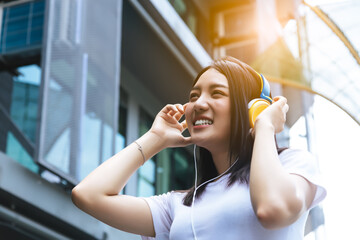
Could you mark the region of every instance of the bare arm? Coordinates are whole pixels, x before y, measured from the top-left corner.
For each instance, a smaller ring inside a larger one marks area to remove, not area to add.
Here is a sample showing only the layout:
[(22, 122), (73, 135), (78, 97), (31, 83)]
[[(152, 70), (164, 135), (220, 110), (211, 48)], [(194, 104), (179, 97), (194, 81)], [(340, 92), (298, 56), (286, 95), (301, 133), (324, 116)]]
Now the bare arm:
[(288, 110), (285, 97), (275, 98), (275, 103), (258, 116), (254, 129), (254, 135), (255, 139), (250, 174), (250, 192), (252, 204), (256, 215), (261, 223), (266, 228), (277, 228), (286, 226), (296, 221), (301, 215), (305, 211), (309, 208), (315, 195), (316, 187), (305, 179), (298, 175), (290, 174), (283, 169), (279, 159), (274, 138), (274, 134), (282, 131), (284, 126), (286, 113)]
[[(114, 227), (127, 232), (149, 236), (155, 236), (155, 233), (150, 209), (145, 200), (135, 197), (123, 195), (118, 195), (125, 185), (130, 177), (143, 163), (143, 157), (136, 144), (133, 143), (106, 161), (92, 172), (72, 190), (72, 199), (75, 205), (84, 211), (98, 219)], [(184, 111), (182, 105), (168, 105), (162, 109), (155, 119), (152, 128), (145, 134), (136, 141), (141, 146), (146, 159), (150, 158), (166, 147), (183, 146), (190, 144), (191, 139), (183, 137), (181, 134), (186, 126), (178, 122)]]

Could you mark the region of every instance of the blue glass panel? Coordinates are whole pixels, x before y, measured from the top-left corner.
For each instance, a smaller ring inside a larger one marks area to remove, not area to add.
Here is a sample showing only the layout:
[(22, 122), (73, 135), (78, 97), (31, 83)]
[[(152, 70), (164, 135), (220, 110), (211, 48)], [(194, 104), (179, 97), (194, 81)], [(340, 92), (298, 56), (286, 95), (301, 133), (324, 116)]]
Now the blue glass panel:
[[(30, 91), (29, 96), (29, 100), (32, 101), (37, 101), (39, 97), (39, 91)], [(40, 78), (39, 79), (40, 81)]]
[(43, 35), (43, 29), (41, 28), (42, 29), (37, 29), (32, 31), (30, 37), (30, 44), (32, 45), (37, 44), (41, 44)]
[(10, 7), (9, 8), (9, 18), (16, 18), (22, 16), (27, 16), (29, 13), (30, 8), (30, 4), (28, 3), (24, 4), (18, 5)]
[(25, 93), (25, 85), (19, 84), (14, 84), (14, 89), (17, 88), (15, 89), (17, 90), (13, 90), (12, 97), (13, 100), (11, 101), (17, 101), (23, 99), (23, 97)]
[(44, 20), (44, 15), (35, 15), (37, 16), (33, 16), (31, 24), (31, 27), (32, 29), (36, 27), (40, 27), (42, 28)]
[(155, 195), (155, 189), (153, 185), (145, 180), (141, 178), (139, 180), (138, 186), (139, 184), (138, 195), (138, 196), (143, 197), (149, 197)]
[(28, 17), (23, 17), (12, 20), (9, 20), (7, 23), (6, 30), (7, 34), (17, 32), (23, 30), (21, 31), (26, 31), (26, 30), (28, 27)]
[(33, 65), (29, 65), (20, 67), (17, 69), (20, 73), (20, 74), (17, 78), (16, 76), (16, 80), (20, 82), (29, 83), (33, 85), (40, 85), (41, 73), (41, 69), (38, 65), (34, 64)]
[(38, 172), (39, 168), (34, 162), (32, 158), (25, 150), (19, 142), (13, 135), (14, 134), (9, 133), (7, 139), (7, 145), (6, 154), (27, 168), (36, 173)]
[(18, 34), (14, 34), (8, 35), (6, 37), (5, 47), (4, 44), (2, 47), (4, 47), (4, 52), (7, 52), (13, 49), (18, 49), (24, 47), (25, 47), (26, 43), (26, 32), (22, 32)]
[[(4, 8), (3, 11), (3, 17), (5, 18), (7, 16), (8, 12), (8, 8)], [(4, 25), (4, 22), (1, 24)]]
[(12, 119), (19, 128), (31, 141), (35, 142), (36, 127), (37, 119), (38, 101), (40, 80), (41, 74), (41, 70), (39, 66), (35, 65), (29, 65), (27, 66), (22, 66), (17, 69), (20, 75), (14, 78), (14, 82), (12, 96), (12, 101), (10, 114)]
[(45, 7), (45, 1), (36, 1), (38, 2), (34, 2), (33, 5), (33, 10), (32, 8), (33, 14), (34, 14), (42, 12), (43, 14)]
[(45, 1), (41, 0), (42, 1), (30, 2), (26, 3), (9, 7), (5, 7), (3, 10), (2, 29), (0, 43), (0, 53), (7, 53), (13, 51), (23, 50), (30, 49), (41, 44), (42, 40), (43, 31), (44, 17)]

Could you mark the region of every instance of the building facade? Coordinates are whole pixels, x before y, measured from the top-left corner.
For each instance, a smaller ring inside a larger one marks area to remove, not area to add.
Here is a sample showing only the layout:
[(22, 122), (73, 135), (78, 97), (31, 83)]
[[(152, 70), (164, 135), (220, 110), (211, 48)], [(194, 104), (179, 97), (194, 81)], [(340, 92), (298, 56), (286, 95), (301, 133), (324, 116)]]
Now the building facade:
[[(272, 53), (269, 45), (286, 52), (281, 40), (264, 41), (256, 26), (260, 1), (244, 1), (158, 0), (130, 0), (108, 1), (86, 0), (16, 0), (12, 1), (0, 1), (0, 77), (0, 236), (5, 236), (9, 239), (138, 239), (140, 237), (111, 228), (77, 209), (72, 203), (70, 197), (71, 189), (97, 166), (143, 134), (150, 128), (155, 115), (166, 103), (185, 103), (194, 78), (199, 71), (210, 63), (211, 59), (227, 55), (232, 55), (252, 65), (261, 72), (275, 76), (264, 67)], [(144, 197), (163, 193), (173, 189), (187, 189), (192, 186), (194, 177), (192, 150), (175, 148), (162, 151), (147, 162), (129, 181), (124, 190), (125, 194)], [(272, 82), (273, 95), (284, 94), (294, 106), (283, 134), (279, 136), (279, 145), (288, 146), (291, 127), (303, 116), (308, 130), (306, 146), (311, 151), (311, 112), (312, 96)], [(285, 22), (294, 17), (285, 13), (295, 13), (295, 1), (291, 5), (277, 4), (270, 5), (274, 10), (281, 5), (284, 9), (278, 10), (277, 23)], [(300, 81), (306, 81), (299, 68), (290, 73), (283, 68), (276, 71), (280, 75)], [(300, 63), (289, 55), (289, 61), (298, 67)], [(313, 220), (313, 226), (308, 228), (308, 233), (317, 227)]]

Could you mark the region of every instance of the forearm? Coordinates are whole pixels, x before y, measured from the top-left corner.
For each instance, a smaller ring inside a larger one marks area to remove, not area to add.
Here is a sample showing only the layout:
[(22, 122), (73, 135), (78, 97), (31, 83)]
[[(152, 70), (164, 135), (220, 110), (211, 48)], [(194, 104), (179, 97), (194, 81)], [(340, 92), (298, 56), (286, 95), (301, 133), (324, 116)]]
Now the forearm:
[(182, 133), (186, 126), (178, 122), (184, 112), (184, 107), (180, 104), (172, 105), (168, 104), (157, 115), (150, 130), (136, 141), (137, 143), (132, 143), (127, 147), (103, 163), (92, 172), (73, 189), (72, 194), (72, 199), (77, 207), (98, 219), (112, 226), (124, 231), (155, 237), (155, 232), (150, 208), (144, 199), (136, 197), (123, 195), (119, 196), (119, 192), (123, 189), (128, 180), (131, 176), (144, 162), (144, 158), (149, 159), (163, 149), (169, 147), (178, 147), (185, 146), (191, 143), (191, 138), (182, 136)]
[[(116, 195), (122, 190), (131, 176), (144, 162), (143, 156), (135, 143), (132, 143), (121, 151), (113, 156), (98, 167), (92, 172), (74, 188), (73, 193), (77, 191), (81, 194), (85, 194), (92, 197)], [(164, 144), (158, 136), (150, 132), (149, 131), (136, 141), (142, 148), (145, 159), (149, 159), (164, 148)]]
[(259, 218), (265, 217), (270, 219), (275, 216), (276, 220), (288, 222), (291, 218), (296, 217), (296, 212), (300, 212), (301, 208), (301, 201), (299, 201), (296, 191), (296, 185), (290, 175), (283, 168), (280, 162), (277, 151), (274, 135), (274, 130), (270, 124), (262, 123), (256, 128), (253, 153), (250, 174), (250, 189), (251, 199), (255, 212)]

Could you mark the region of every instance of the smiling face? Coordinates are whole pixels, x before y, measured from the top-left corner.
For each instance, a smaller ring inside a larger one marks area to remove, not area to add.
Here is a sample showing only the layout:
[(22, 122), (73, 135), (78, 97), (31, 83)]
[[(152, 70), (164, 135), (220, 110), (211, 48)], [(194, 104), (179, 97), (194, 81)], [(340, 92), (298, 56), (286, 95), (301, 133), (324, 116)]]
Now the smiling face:
[(188, 125), (188, 128), (194, 143), (211, 151), (214, 147), (218, 148), (223, 147), (227, 149), (229, 147), (230, 137), (231, 108), (228, 81), (224, 75), (212, 68), (210, 68), (202, 74), (194, 86), (190, 93), (190, 99), (185, 111), (186, 120)]

